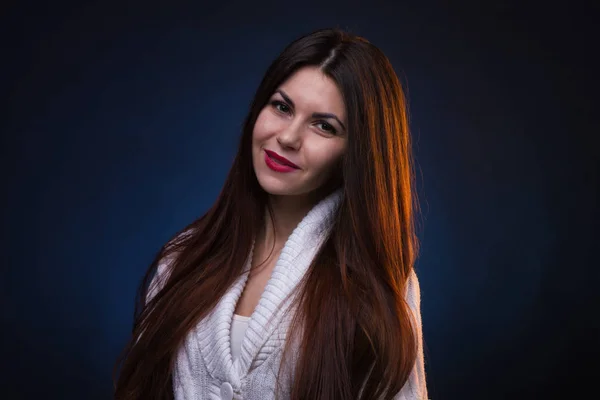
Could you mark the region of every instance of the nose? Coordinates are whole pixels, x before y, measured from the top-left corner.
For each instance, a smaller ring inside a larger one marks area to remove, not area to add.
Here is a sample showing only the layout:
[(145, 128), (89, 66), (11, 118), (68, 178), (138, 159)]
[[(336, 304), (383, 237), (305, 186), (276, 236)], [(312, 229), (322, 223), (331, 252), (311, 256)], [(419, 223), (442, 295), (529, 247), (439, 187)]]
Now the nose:
[(301, 137), (301, 127), (299, 123), (291, 123), (284, 129), (279, 132), (277, 136), (277, 140), (280, 145), (284, 148), (292, 149), (296, 150), (300, 147), (302, 138)]

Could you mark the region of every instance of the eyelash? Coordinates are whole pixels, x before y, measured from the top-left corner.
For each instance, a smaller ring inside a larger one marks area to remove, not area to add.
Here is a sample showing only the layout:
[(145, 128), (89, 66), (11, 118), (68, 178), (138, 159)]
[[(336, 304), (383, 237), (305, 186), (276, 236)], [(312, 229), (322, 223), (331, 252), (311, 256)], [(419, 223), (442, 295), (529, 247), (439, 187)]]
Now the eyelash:
[[(278, 100), (271, 101), (271, 105), (279, 112), (285, 113), (289, 113), (290, 108), (287, 104), (283, 102)], [(318, 124), (326, 126), (330, 128), (329, 130), (327, 129), (320, 129), (323, 131), (327, 133), (333, 134), (337, 134), (337, 131), (334, 126), (324, 121), (319, 121)], [(288, 111), (287, 112), (280, 109), (279, 106), (282, 106), (287, 107)]]

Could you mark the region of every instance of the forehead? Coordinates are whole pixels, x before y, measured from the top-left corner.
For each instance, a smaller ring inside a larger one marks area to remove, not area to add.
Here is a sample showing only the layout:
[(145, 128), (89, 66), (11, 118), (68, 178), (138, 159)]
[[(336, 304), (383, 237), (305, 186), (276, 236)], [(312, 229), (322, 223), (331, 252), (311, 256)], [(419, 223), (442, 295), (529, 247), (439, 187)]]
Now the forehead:
[(323, 112), (334, 113), (343, 118), (345, 115), (345, 108), (342, 95), (338, 87), (335, 82), (316, 67), (305, 67), (297, 71), (288, 78), (279, 88), (283, 90), (290, 98), (298, 109), (306, 109), (311, 112)]

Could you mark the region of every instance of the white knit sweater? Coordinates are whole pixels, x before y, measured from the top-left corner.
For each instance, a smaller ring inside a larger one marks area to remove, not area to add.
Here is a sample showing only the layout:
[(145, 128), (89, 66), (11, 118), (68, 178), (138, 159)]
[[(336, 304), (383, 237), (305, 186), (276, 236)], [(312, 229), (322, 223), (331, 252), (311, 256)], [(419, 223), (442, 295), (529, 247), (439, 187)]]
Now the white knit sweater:
[[(179, 351), (173, 374), (175, 400), (227, 399), (266, 400), (275, 398), (277, 372), (281, 361), (281, 353), (291, 313), (286, 307), (291, 299), (284, 303), (284, 299), (299, 282), (319, 248), (325, 240), (331, 224), (331, 217), (341, 198), (341, 191), (338, 190), (319, 202), (302, 220), (287, 240), (258, 304), (250, 319), (241, 347), (240, 356), (233, 362), (231, 354), (231, 324), (237, 302), (243, 292), (252, 258), (252, 250), (247, 259), (243, 276), (235, 282), (218, 303), (212, 312), (191, 331)], [(417, 320), (418, 353), (416, 363), (408, 381), (394, 399), (399, 400), (418, 400), (427, 399), (422, 338), (419, 282), (414, 272), (410, 275), (407, 287), (407, 300)], [(149, 297), (154, 295), (161, 286), (168, 275), (168, 263), (161, 263), (149, 290)], [(281, 389), (277, 389), (281, 399), (289, 398), (291, 376), (282, 374)]]

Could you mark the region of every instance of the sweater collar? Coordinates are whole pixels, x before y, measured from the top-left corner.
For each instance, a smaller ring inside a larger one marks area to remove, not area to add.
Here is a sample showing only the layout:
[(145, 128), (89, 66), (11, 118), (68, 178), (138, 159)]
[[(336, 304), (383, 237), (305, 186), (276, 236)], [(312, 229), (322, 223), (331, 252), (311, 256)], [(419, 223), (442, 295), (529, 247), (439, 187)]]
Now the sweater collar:
[[(334, 213), (342, 197), (342, 189), (338, 189), (317, 203), (305, 216), (287, 239), (259, 301), (251, 317), (242, 343), (240, 357), (233, 362), (230, 345), (231, 323), (237, 303), (244, 289), (250, 268), (254, 249), (254, 241), (246, 262), (243, 275), (232, 285), (213, 310), (204, 320), (200, 322), (190, 340), (186, 340), (187, 350), (198, 349), (210, 375), (223, 381), (229, 381), (235, 389), (240, 387), (241, 379), (252, 369), (257, 368), (264, 359), (258, 356), (267, 340), (273, 336), (283, 317), (287, 315), (285, 306), (291, 299), (287, 298), (301, 280), (317, 252), (328, 236)], [(284, 335), (275, 339), (283, 344)]]

